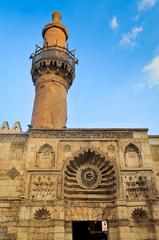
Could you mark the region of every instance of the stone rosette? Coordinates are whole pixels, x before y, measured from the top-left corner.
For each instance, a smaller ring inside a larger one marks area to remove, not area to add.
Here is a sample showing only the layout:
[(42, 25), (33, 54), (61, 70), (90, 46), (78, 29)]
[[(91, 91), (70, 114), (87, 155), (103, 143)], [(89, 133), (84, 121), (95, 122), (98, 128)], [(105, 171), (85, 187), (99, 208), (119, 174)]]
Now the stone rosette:
[(94, 166), (90, 164), (86, 164), (83, 166), (81, 166), (78, 170), (76, 175), (78, 183), (82, 188), (87, 189), (94, 189), (98, 187), (100, 185), (102, 177), (101, 172), (98, 168), (99, 167)]

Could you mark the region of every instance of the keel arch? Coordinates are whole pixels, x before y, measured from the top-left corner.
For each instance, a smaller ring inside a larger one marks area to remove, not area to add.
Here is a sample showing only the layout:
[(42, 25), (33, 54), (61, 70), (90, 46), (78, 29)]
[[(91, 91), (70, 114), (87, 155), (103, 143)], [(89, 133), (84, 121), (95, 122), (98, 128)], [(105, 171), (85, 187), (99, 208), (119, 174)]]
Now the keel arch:
[(100, 153), (102, 152), (94, 148), (86, 147), (88, 148), (81, 149), (70, 158), (66, 161), (63, 167), (64, 195), (64, 199), (77, 200), (77, 201), (81, 200), (88, 201), (86, 200), (96, 201), (113, 202), (117, 200), (118, 194), (117, 190), (118, 188), (118, 176), (115, 164), (115, 160), (106, 154)]

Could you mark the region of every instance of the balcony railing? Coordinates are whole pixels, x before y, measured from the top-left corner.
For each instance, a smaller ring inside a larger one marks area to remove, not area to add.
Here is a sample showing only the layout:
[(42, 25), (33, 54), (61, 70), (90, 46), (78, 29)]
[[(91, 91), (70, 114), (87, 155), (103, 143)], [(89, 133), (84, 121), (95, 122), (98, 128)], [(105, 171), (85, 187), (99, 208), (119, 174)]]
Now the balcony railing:
[(36, 51), (29, 57), (32, 59), (32, 63), (35, 64), (39, 62), (39, 61), (54, 60), (62, 61), (70, 65), (74, 68), (76, 63), (78, 63), (78, 61), (75, 57), (75, 55), (73, 51), (72, 52), (70, 51), (66, 48), (60, 47), (56, 45), (52, 45), (54, 46), (49, 46), (41, 48), (39, 47), (37, 47)]

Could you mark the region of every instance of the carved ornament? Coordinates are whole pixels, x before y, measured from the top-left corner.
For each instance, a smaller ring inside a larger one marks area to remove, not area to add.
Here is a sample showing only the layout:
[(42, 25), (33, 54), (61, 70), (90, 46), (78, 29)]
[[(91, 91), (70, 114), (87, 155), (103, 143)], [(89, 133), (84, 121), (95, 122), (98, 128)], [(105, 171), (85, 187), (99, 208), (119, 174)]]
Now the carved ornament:
[(113, 139), (118, 139), (129, 138), (133, 138), (133, 132), (128, 130), (121, 131), (105, 130), (107, 129), (99, 130), (87, 129), (85, 130), (79, 129), (74, 130), (74, 129), (53, 130), (47, 130), (30, 129), (29, 132), (30, 137), (35, 138), (41, 138), (46, 137), (51, 138), (70, 139), (106, 139), (104, 138)]
[(64, 176), (64, 184), (65, 198), (80, 199), (92, 199), (90, 200), (97, 199), (103, 199), (106, 201), (114, 201), (116, 198), (116, 175), (114, 167), (109, 159), (108, 161), (98, 153), (89, 149), (87, 149), (82, 153), (74, 157), (74, 159), (69, 161), (65, 167)]
[(45, 208), (41, 208), (39, 209), (35, 212), (34, 217), (35, 219), (44, 220), (42, 219), (47, 219), (51, 218), (51, 215), (49, 211)]
[(146, 210), (145, 210), (142, 208), (135, 208), (131, 214), (131, 218), (132, 217), (134, 221), (142, 221), (148, 218), (148, 216)]
[(34, 175), (32, 176), (31, 185), (31, 190), (30, 195), (33, 200), (54, 200), (56, 196), (56, 185), (57, 187), (55, 176), (47, 175)]

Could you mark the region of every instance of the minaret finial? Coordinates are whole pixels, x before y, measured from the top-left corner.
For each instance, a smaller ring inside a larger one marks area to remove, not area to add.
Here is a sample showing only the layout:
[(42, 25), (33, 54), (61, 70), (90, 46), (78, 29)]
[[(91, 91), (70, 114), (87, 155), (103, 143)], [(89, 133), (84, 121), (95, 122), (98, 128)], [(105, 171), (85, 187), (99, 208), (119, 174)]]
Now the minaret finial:
[(55, 11), (52, 15), (53, 22), (60, 22), (60, 21), (62, 17), (61, 13), (59, 11)]
[(66, 28), (60, 21), (62, 17), (61, 13), (58, 11), (54, 11), (52, 15), (52, 22), (49, 23), (43, 28), (42, 35), (44, 39), (44, 45), (47, 46), (51, 46), (56, 45), (56, 42), (58, 42), (58, 46), (63, 47), (65, 47), (69, 36), (68, 32)]

